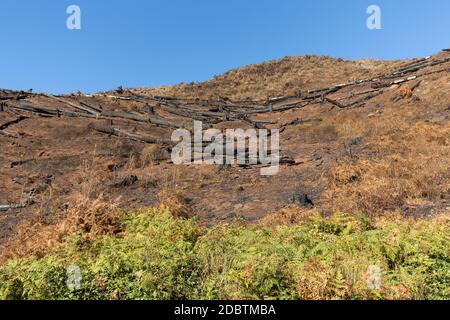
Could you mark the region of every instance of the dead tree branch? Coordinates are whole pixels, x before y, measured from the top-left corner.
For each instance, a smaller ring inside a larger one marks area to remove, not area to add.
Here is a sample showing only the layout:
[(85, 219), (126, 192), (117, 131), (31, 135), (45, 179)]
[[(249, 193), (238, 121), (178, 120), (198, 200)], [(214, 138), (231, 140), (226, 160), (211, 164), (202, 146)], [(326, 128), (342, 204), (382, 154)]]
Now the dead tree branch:
[(171, 141), (167, 139), (160, 139), (152, 137), (144, 136), (130, 133), (120, 129), (111, 127), (106, 127), (93, 124), (89, 126), (91, 127), (90, 128), (98, 132), (119, 137), (120, 138), (124, 138), (135, 141), (142, 142), (150, 144), (171, 144)]
[(2, 130), (6, 129), (10, 126), (18, 123), (26, 119), (28, 119), (27, 117), (21, 116), (20, 117), (14, 120), (9, 121), (1, 125), (0, 126), (0, 130)]

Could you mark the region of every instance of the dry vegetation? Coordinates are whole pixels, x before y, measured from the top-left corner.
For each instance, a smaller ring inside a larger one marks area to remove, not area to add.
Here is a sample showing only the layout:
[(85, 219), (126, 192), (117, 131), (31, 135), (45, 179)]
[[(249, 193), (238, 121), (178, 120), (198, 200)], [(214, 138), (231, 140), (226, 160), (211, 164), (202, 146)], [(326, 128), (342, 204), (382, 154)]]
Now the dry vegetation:
[[(432, 220), (419, 222), (403, 218), (380, 219), (376, 225), (371, 225), (365, 217), (339, 213), (325, 219), (312, 212), (295, 222), (278, 221), (279, 224), (247, 226), (237, 223), (218, 226), (206, 230), (198, 227), (192, 219), (176, 219), (166, 210), (149, 210), (130, 214), (123, 218), (124, 230), (119, 237), (101, 236), (93, 241), (82, 234), (75, 236), (64, 246), (41, 259), (32, 258), (11, 261), (0, 268), (0, 298), (7, 299), (446, 299), (450, 298), (449, 281), (448, 236), (445, 232), (449, 225), (448, 217), (436, 217)], [(64, 284), (67, 278), (66, 268), (69, 264), (79, 265), (82, 276), (79, 289), (71, 290)], [(368, 288), (367, 281), (372, 277), (369, 267), (376, 264), (380, 269), (380, 288)]]
[[(271, 127), (283, 127), (280, 144), (283, 154), (295, 158), (295, 166), (282, 166), (277, 177), (261, 177), (258, 168), (192, 165), (174, 167), (167, 148), (93, 133), (83, 121), (77, 119), (69, 124), (62, 118), (27, 119), (6, 131), (15, 138), (0, 134), (0, 145), (9, 146), (1, 157), (0, 204), (29, 202), (27, 207), (0, 214), (1, 235), (0, 240), (0, 279), (10, 277), (15, 267), (19, 275), (0, 289), (0, 297), (48, 298), (50, 293), (38, 289), (39, 295), (27, 295), (26, 288), (43, 282), (41, 278), (26, 279), (28, 269), (60, 272), (65, 264), (78, 256), (71, 251), (74, 247), (81, 250), (89, 279), (115, 283), (107, 288), (102, 286), (99, 295), (87, 282), (82, 292), (52, 292), (59, 298), (297, 298), (305, 299), (374, 298), (449, 298), (449, 245), (448, 218), (450, 211), (450, 76), (448, 72), (428, 74), (417, 80), (390, 87), (364, 105), (341, 109), (322, 101), (301, 108), (255, 116), (256, 120), (276, 122)], [(310, 90), (391, 72), (405, 61), (347, 61), (325, 57), (291, 57), (236, 69), (203, 83), (181, 84), (169, 87), (133, 89), (125, 92), (196, 99), (265, 100), (278, 96), (303, 95)], [(378, 292), (364, 290), (364, 274), (367, 264), (380, 263), (388, 274), (388, 285)], [(142, 111), (142, 104), (99, 96), (96, 101), (116, 110)], [(351, 87), (330, 97), (341, 102), (361, 93)], [(167, 129), (156, 125), (147, 130), (156, 137), (167, 137)], [(142, 248), (147, 248), (146, 257), (162, 264), (161, 268), (141, 259)], [(128, 271), (109, 270), (114, 263), (130, 266)], [(124, 122), (128, 132), (140, 132), (135, 123)], [(106, 253), (97, 256), (88, 250), (98, 246)], [(103, 274), (90, 265), (98, 265), (110, 271)], [(150, 207), (157, 208), (133, 214), (129, 211)], [(143, 241), (142, 234), (162, 238)], [(108, 257), (108, 253), (117, 248), (119, 257)], [(302, 203), (299, 198), (311, 199), (311, 204)], [(443, 66), (425, 69), (432, 73)], [(181, 291), (177, 281), (186, 285)], [(243, 124), (231, 121), (231, 127)], [(435, 59), (447, 56), (440, 52)], [(127, 281), (136, 285), (130, 290)], [(134, 247), (133, 240), (143, 247)]]
[(153, 88), (143, 88), (135, 89), (136, 92), (154, 95), (166, 95), (178, 97), (210, 99), (225, 98), (233, 100), (240, 100), (251, 99), (264, 100), (270, 97), (284, 96), (316, 89), (332, 84), (336, 84), (344, 81), (351, 80), (369, 78), (393, 68), (400, 62), (389, 62), (366, 59), (358, 61), (349, 61), (322, 56), (309, 55), (300, 57), (290, 57), (234, 69), (222, 75), (215, 76), (212, 80), (200, 83), (193, 83)]
[(335, 209), (353, 211), (359, 211), (374, 214), (393, 211), (408, 205), (417, 205), (429, 203), (448, 205), (448, 200), (450, 188), (450, 127), (432, 123), (419, 121), (412, 125), (405, 123), (405, 116), (399, 116), (397, 109), (396, 114), (389, 115), (388, 120), (382, 122), (375, 120), (362, 119), (356, 115), (348, 114), (336, 119), (336, 129), (338, 133), (348, 137), (364, 137), (365, 141), (364, 152), (375, 156), (369, 157), (349, 154), (349, 159), (334, 166), (329, 173), (327, 196)]

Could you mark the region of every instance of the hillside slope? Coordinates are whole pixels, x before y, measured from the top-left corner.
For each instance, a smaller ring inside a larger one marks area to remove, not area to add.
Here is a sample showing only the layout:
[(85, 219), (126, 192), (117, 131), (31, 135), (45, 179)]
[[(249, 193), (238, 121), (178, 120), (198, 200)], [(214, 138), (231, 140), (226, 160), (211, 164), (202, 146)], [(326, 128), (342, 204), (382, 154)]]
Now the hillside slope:
[(370, 78), (393, 69), (403, 63), (402, 61), (382, 61), (367, 59), (356, 61), (350, 61), (323, 56), (308, 55), (297, 57), (286, 57), (282, 59), (246, 66), (231, 70), (222, 75), (215, 76), (212, 80), (199, 83), (180, 84), (173, 86), (168, 86), (152, 88), (141, 88), (132, 91), (148, 95), (165, 95), (177, 97), (208, 99), (227, 98), (233, 100), (240, 100), (253, 99), (262, 100), (272, 97), (293, 95), (302, 91), (314, 90), (351, 80)]
[[(142, 88), (87, 95), (82, 94), (59, 96), (0, 90), (0, 144), (4, 151), (0, 156), (0, 261), (31, 254), (44, 254), (71, 234), (81, 231), (96, 234), (119, 234), (117, 207), (125, 210), (161, 205), (169, 206), (177, 217), (196, 216), (201, 225), (212, 225), (239, 219), (250, 223), (265, 218), (270, 223), (293, 222), (308, 214), (328, 215), (340, 211), (366, 215), (370, 219), (397, 214), (421, 218), (450, 213), (450, 52), (444, 51), (427, 58), (404, 61), (347, 61), (323, 57), (292, 57), (233, 70), (208, 82), (159, 88)], [(204, 124), (218, 129), (262, 127), (280, 129), (280, 145), (283, 161), (278, 175), (260, 176), (260, 166), (174, 165), (170, 160), (170, 136), (175, 128), (191, 127), (193, 120), (201, 120)]]

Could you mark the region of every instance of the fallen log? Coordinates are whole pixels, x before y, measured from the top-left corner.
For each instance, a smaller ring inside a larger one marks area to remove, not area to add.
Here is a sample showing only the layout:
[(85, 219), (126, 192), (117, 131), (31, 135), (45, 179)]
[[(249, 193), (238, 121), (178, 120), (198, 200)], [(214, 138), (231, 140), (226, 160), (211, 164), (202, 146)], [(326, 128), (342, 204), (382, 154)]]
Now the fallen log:
[(175, 104), (181, 105), (192, 104), (204, 106), (213, 106), (231, 108), (243, 108), (256, 107), (261, 106), (259, 102), (255, 101), (234, 101), (222, 99), (215, 100), (199, 99), (193, 99), (170, 97), (165, 97), (155, 96), (151, 97), (140, 95), (134, 95), (143, 99), (149, 99), (154, 101), (163, 102), (169, 102)]
[(6, 212), (15, 209), (19, 209), (24, 208), (28, 205), (24, 204), (11, 204), (9, 205), (0, 205), (0, 212)]
[[(126, 112), (118, 111), (103, 111), (100, 118), (104, 117), (119, 118), (137, 121), (140, 122), (145, 122), (157, 125), (179, 128), (187, 128), (192, 129), (194, 125), (189, 125), (185, 122), (169, 120), (148, 115), (136, 114)], [(211, 127), (211, 125), (203, 124), (204, 129), (207, 129)]]
[(221, 115), (217, 113), (211, 113), (194, 110), (174, 107), (165, 105), (162, 105), (162, 110), (175, 115), (192, 118), (193, 119), (205, 122), (210, 122), (212, 116), (212, 118), (217, 118)]
[(13, 168), (17, 166), (32, 162), (36, 161), (35, 157), (30, 159), (20, 160), (15, 160), (10, 163), (10, 168)]
[(9, 121), (1, 125), (0, 126), (0, 130), (3, 130), (7, 128), (12, 125), (16, 124), (26, 119), (28, 119), (27, 117), (21, 116), (20, 117), (14, 120)]
[(24, 112), (28, 114), (33, 114), (38, 116), (47, 117), (57, 117), (61, 116), (72, 117), (78, 117), (97, 118), (97, 116), (90, 114), (61, 110), (52, 108), (30, 105), (31, 104), (12, 105), (6, 104), (5, 106), (10, 109), (20, 112)]
[(413, 91), (419, 87), (423, 80), (421, 80), (417, 81), (411, 88), (411, 91)]
[(280, 133), (284, 132), (288, 126), (302, 125), (303, 124), (314, 122), (320, 122), (324, 120), (320, 118), (310, 119), (305, 119), (305, 120), (297, 118), (297, 119), (291, 121), (286, 123), (282, 124), (279, 130)]
[(384, 91), (380, 90), (379, 90), (362, 98), (348, 104), (343, 106), (344, 109), (354, 107), (358, 107), (365, 104), (365, 102), (366, 102), (376, 97), (382, 93)]
[(402, 66), (395, 71), (394, 70), (393, 75), (396, 75), (402, 73), (403, 71), (413, 67), (419, 66), (425, 64), (429, 62), (429, 58), (422, 58), (424, 59), (419, 59), (410, 63), (408, 63)]
[(79, 110), (84, 111), (90, 114), (94, 115), (98, 115), (100, 114), (97, 110), (90, 108), (92, 107), (84, 106), (80, 105), (72, 102), (65, 99), (60, 98), (50, 94), (44, 94), (42, 95), (48, 98), (65, 104), (75, 108)]
[(450, 61), (450, 57), (448, 57), (446, 58), (441, 60), (433, 61), (426, 61), (407, 67), (408, 68), (401, 69), (394, 73), (394, 75), (399, 74), (404, 74), (414, 72), (424, 68), (441, 64), (445, 63)]
[(103, 110), (101, 106), (98, 106), (98, 107), (84, 101), (81, 100), (78, 102), (82, 105), (92, 109), (93, 110), (99, 113), (101, 113)]
[[(194, 127), (184, 122), (169, 120), (147, 115), (136, 114), (119, 111), (104, 111), (100, 114), (96, 115), (91, 114), (67, 111), (45, 107), (29, 105), (23, 105), (17, 106), (5, 105), (9, 108), (21, 112), (29, 113), (44, 117), (66, 116), (69, 117), (84, 117), (94, 119), (104, 119), (117, 118), (149, 123), (157, 125), (179, 128), (186, 128), (191, 129)], [(204, 129), (208, 129), (212, 125), (204, 124)]]
[(248, 111), (243, 114), (247, 115), (256, 114), (266, 113), (279, 112), (293, 109), (302, 108), (312, 103), (315, 100), (303, 100), (301, 101), (297, 101), (292, 103), (277, 107), (272, 107), (270, 106), (264, 109), (258, 110), (254, 110)]
[(265, 127), (262, 123), (255, 121), (252, 120), (245, 115), (245, 116), (242, 117), (241, 120), (248, 124), (257, 129), (265, 129)]
[(193, 99), (170, 97), (148, 96), (140, 95), (136, 95), (130, 96), (121, 96), (107, 95), (108, 98), (121, 100), (132, 101), (143, 103), (153, 102), (161, 104), (169, 107), (178, 108), (184, 108), (190, 110), (194, 112), (200, 112), (204, 113), (208, 111), (196, 110), (186, 107), (190, 105), (198, 107), (213, 107), (226, 108), (237, 109), (260, 108), (264, 108), (268, 105), (261, 105), (260, 103), (253, 101), (239, 101), (235, 102), (233, 101), (215, 100)]
[(106, 127), (93, 124), (92, 123), (89, 127), (94, 130), (98, 132), (119, 137), (124, 138), (135, 141), (142, 142), (150, 144), (172, 144), (171, 140), (165, 139), (160, 139), (152, 137), (144, 136), (130, 133), (120, 129), (111, 127)]
[(0, 97), (0, 101), (5, 100), (21, 100), (27, 98), (27, 95), (25, 94), (19, 94), (17, 95), (1, 96)]
[(325, 97), (325, 101), (341, 109), (345, 108), (346, 107), (335, 100)]

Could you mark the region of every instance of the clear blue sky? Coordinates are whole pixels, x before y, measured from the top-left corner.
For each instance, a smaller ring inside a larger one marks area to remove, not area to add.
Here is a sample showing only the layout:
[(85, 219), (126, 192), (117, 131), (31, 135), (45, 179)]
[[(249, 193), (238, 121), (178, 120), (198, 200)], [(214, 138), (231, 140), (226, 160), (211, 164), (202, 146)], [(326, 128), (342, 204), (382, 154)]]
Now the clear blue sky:
[[(73, 0), (0, 0), (0, 87), (58, 93), (73, 91), (93, 92), (115, 88), (121, 84), (125, 87), (148, 86), (205, 80), (235, 67), (293, 55), (316, 54), (355, 59), (365, 57), (389, 59), (425, 56), (450, 46), (450, 0), (341, 0), (318, 0), (312, 1), (290, 0)], [(382, 30), (369, 30), (366, 26), (366, 9), (371, 4), (380, 5), (382, 12)], [(81, 8), (82, 30), (68, 30), (66, 26), (66, 7), (74, 3)]]

